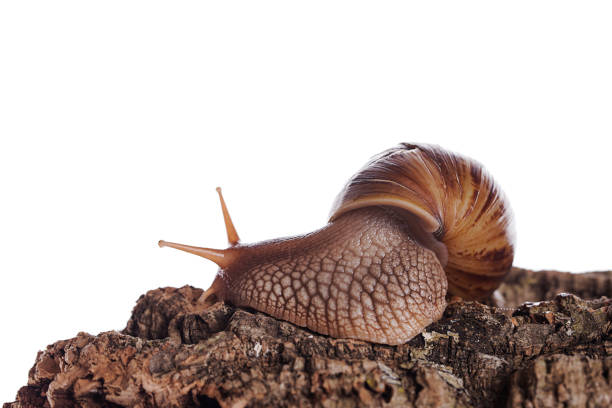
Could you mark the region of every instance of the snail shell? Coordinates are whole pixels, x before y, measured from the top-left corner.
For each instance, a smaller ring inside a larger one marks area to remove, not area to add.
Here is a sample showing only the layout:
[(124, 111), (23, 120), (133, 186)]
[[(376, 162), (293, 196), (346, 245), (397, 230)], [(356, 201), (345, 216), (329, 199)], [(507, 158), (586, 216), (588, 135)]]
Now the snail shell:
[(241, 244), (219, 190), (230, 246), (223, 250), (197, 247), (160, 241), (160, 246), (168, 246), (199, 255), (216, 262), (221, 268), (204, 298), (215, 298), (262, 311), (273, 316), (333, 337), (352, 338), (387, 344), (399, 344), (409, 340), (442, 315), (446, 305), (446, 291), (470, 299), (481, 299), (495, 290), (512, 266), (514, 239), (511, 212), (504, 194), (480, 164), (470, 159), (430, 145), (401, 144), (376, 156), (350, 180), (334, 202), (329, 223), (317, 231), (305, 235), (250, 244)]
[(482, 165), (471, 159), (432, 145), (403, 143), (376, 156), (350, 179), (338, 196), (333, 206), (330, 221), (337, 219), (347, 212), (359, 208), (382, 205), (404, 210), (418, 219), (424, 230), (430, 233), (445, 246), (447, 254), (439, 254), (447, 276), (449, 293), (468, 299), (483, 299), (495, 290), (510, 270), (513, 262), (515, 236), (512, 213), (505, 195)]

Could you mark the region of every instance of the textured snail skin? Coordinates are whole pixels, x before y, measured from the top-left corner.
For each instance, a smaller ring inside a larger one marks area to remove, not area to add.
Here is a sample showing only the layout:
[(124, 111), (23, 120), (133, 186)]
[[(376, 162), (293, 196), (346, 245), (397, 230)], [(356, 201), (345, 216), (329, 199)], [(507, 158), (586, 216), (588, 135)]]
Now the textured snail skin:
[(240, 248), (242, 254), (231, 267), (224, 271), (222, 297), (238, 306), (248, 306), (320, 333), (335, 337), (363, 339), (378, 343), (399, 344), (421, 332), (424, 327), (441, 317), (445, 307), (446, 277), (438, 259), (433, 252), (416, 244), (410, 236), (408, 228), (389, 211), (374, 207), (357, 210), (313, 233), (299, 237), (262, 243), (255, 246)]
[(404, 343), (423, 331), (425, 327), (440, 318), (445, 308), (447, 292), (471, 299), (480, 299), (495, 290), (512, 265), (514, 240), (511, 213), (504, 195), (481, 165), (471, 159), (445, 151), (437, 146), (402, 144), (375, 157), (349, 181), (336, 200), (329, 223), (319, 230), (305, 235), (247, 245), (237, 244), (238, 238), (222, 198), (222, 205), (231, 246), (223, 251), (193, 247), (160, 241), (160, 246), (171, 246), (214, 260), (221, 268), (206, 296), (228, 301), (238, 306), (250, 307), (320, 333), (342, 338), (352, 338), (393, 345)]

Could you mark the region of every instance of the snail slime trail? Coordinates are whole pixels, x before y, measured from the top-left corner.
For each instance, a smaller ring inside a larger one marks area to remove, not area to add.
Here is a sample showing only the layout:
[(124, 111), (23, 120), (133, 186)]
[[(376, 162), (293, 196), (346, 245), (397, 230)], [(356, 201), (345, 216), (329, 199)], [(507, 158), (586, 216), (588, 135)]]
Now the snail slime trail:
[(318, 230), (304, 235), (249, 244), (241, 244), (219, 188), (218, 190), (230, 246), (225, 249), (213, 249), (160, 241), (159, 246), (168, 246), (198, 255), (217, 263), (220, 268), (213, 283), (204, 296), (255, 309), (323, 334), (341, 338), (351, 338), (392, 345), (404, 343), (423, 331), (425, 327), (440, 318), (446, 306), (446, 293), (469, 299), (483, 299), (494, 291), (511, 269), (514, 253), (513, 216), (506, 196), (481, 164), (471, 159), (433, 145), (404, 143), (378, 154), (350, 179), (333, 204), (329, 223)]

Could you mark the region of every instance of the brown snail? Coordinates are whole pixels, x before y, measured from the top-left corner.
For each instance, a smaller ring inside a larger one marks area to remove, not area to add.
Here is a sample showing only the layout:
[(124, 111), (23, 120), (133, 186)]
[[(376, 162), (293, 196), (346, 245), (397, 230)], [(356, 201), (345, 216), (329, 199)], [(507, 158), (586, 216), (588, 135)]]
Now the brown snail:
[(228, 301), (237, 306), (250, 307), (315, 331), (335, 337), (359, 339), (394, 345), (408, 341), (441, 316), (445, 308), (447, 292), (468, 299), (482, 299), (494, 291), (511, 268), (514, 252), (514, 237), (511, 211), (505, 196), (485, 169), (476, 161), (432, 145), (401, 144), (376, 156), (350, 179), (335, 201), (328, 224), (315, 232), (295, 237), (278, 239), (252, 244), (241, 244), (219, 190), (230, 247), (222, 250), (196, 247), (160, 241), (158, 245), (172, 247), (199, 255), (217, 263), (220, 268), (213, 283), (204, 296)]

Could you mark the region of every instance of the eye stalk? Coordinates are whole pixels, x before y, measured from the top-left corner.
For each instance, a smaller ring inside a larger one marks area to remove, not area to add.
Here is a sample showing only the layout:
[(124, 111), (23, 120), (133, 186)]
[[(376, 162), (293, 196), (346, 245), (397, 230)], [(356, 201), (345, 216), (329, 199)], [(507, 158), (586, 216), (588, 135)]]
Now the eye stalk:
[(219, 196), (221, 206), (225, 224), (226, 228), (227, 235), (230, 246), (238, 245), (240, 239), (230, 216), (224, 199), (222, 193), (221, 187), (217, 187), (216, 190)]
[(231, 247), (236, 246), (239, 242), (239, 237), (229, 214), (225, 201), (223, 197), (221, 188), (217, 186), (216, 190), (219, 196), (221, 207), (226, 228), (227, 235), (230, 248), (224, 249), (218, 249), (199, 247), (160, 240), (158, 243), (159, 247), (169, 247), (200, 256), (214, 262), (222, 269), (228, 268), (236, 259), (236, 252)]

